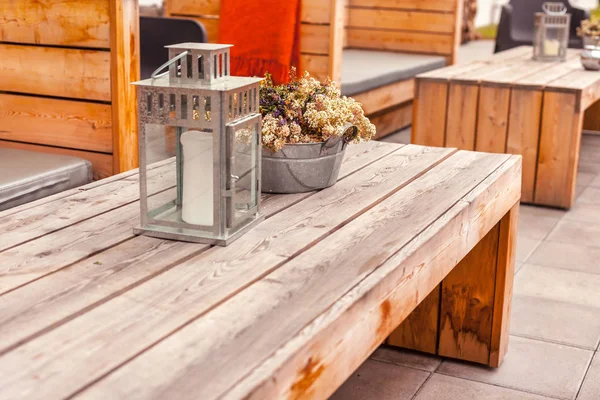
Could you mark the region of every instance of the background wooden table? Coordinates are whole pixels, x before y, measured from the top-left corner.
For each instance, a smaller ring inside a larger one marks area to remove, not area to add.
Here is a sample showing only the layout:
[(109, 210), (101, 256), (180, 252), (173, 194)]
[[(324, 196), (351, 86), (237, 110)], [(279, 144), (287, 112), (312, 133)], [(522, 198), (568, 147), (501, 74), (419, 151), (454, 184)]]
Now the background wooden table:
[[(319, 192), (265, 198), (266, 221), (226, 248), (132, 236), (132, 228), (138, 220), (138, 174), (128, 173), (0, 213), (0, 399), (98, 398), (103, 399), (324, 398), (333, 392), (401, 322), (405, 339), (413, 332), (438, 346), (441, 354), (498, 366), (508, 344), (508, 319), (513, 272), (513, 247), (520, 190), (520, 157), (373, 142), (349, 147), (338, 184)], [(164, 160), (149, 171), (149, 193), (168, 200), (173, 194), (173, 162)], [(418, 308), (426, 319), (408, 315), (437, 287), (443, 300)], [(440, 317), (440, 333), (432, 313)]]
[(457, 147), (461, 149), (501, 153), (519, 154), (523, 155), (522, 202), (569, 209), (575, 199), (576, 177), (584, 115), (587, 109), (585, 124), (587, 129), (600, 131), (600, 73), (584, 70), (579, 61), (579, 50), (569, 50), (567, 62), (545, 63), (532, 61), (532, 47), (520, 47), (496, 54), (487, 60), (440, 69), (417, 77), (412, 143), (433, 146)]

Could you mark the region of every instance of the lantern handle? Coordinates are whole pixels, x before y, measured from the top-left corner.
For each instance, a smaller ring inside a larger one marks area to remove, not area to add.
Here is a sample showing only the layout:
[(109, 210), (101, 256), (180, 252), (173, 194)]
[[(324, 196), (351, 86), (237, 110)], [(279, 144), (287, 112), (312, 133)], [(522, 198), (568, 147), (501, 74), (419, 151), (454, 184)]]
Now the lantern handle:
[(168, 74), (169, 70), (164, 72), (159, 74), (160, 71), (168, 67), (175, 62), (184, 57), (188, 54), (188, 51), (185, 51), (164, 63), (153, 72), (151, 76), (151, 79), (156, 79)]

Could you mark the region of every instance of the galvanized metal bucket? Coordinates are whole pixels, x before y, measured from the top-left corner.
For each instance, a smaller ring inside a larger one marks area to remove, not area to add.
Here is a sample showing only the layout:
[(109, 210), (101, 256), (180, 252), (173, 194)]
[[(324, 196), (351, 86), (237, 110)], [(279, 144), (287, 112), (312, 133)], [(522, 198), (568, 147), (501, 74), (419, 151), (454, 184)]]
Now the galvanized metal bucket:
[[(262, 193), (278, 193), (283, 194), (307, 192), (332, 186), (337, 182), (347, 143), (344, 139), (345, 135), (329, 139), (328, 142), (304, 144), (288, 144), (280, 151), (273, 153), (266, 149), (262, 149)], [(354, 130), (354, 136), (357, 130), (357, 126), (349, 125), (344, 128), (345, 133), (350, 129)]]

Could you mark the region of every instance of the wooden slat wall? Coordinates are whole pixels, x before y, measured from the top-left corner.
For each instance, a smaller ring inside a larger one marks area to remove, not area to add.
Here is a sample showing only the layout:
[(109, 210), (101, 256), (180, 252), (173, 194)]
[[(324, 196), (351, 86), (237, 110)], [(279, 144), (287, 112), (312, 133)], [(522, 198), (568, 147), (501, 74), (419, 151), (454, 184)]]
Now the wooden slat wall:
[(460, 20), (462, 1), (456, 0), (436, 0), (430, 1), (408, 0), (348, 0), (349, 15), (346, 27), (347, 33), (348, 47), (379, 50), (385, 50), (443, 55), (448, 58), (449, 63), (453, 63), (459, 43), (460, 31)]
[[(341, 72), (341, 52), (345, 41), (343, 25), (345, 20), (345, 5), (347, 0), (302, 0), (301, 53), (300, 68), (308, 71), (318, 79), (326, 79), (329, 75), (335, 80), (339, 81)], [(218, 35), (220, 0), (165, 0), (165, 11), (167, 16), (195, 19), (203, 24), (207, 30), (210, 42), (216, 42)], [(330, 57), (330, 54), (335, 54), (335, 57)]]
[(69, 154), (92, 161), (95, 179), (137, 167), (137, 116), (134, 91), (128, 91), (129, 82), (139, 79), (139, 66), (136, 58), (138, 38), (138, 0), (54, 0), (42, 2), (35, 0), (3, 0), (0, 16), (0, 147), (21, 148), (50, 153)]

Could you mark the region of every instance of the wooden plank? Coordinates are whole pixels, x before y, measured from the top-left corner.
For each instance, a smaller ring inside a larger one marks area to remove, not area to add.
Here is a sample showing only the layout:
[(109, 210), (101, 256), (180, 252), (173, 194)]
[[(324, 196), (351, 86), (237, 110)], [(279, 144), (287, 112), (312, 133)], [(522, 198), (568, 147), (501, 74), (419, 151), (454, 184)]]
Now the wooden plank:
[(411, 143), (432, 146), (444, 146), (445, 140), (445, 132), (446, 112), (448, 92), (448, 85), (443, 83), (422, 81), (417, 81), (416, 94), (414, 102), (414, 108), (413, 127), (411, 135)]
[(510, 330), (510, 314), (511, 310), (515, 263), (516, 249), (516, 243), (518, 224), (519, 202), (513, 206), (513, 208), (503, 218), (499, 224), (499, 240), (496, 275), (492, 324), (491, 351), (490, 355), (489, 366), (494, 367), (499, 367), (508, 350), (508, 345)]
[(567, 93), (544, 91), (542, 117), (534, 203), (538, 204), (563, 208), (570, 208), (574, 200), (575, 194), (577, 169), (579, 157), (580, 143), (583, 119), (583, 112), (577, 112), (578, 104), (578, 96), (574, 93)]
[[(18, 214), (5, 216), (0, 221), (0, 252), (7, 249), (59, 230), (106, 212), (122, 207), (139, 199), (139, 177), (116, 181), (108, 185), (99, 186), (89, 190), (50, 203), (46, 203)], [(175, 171), (172, 162), (159, 168), (150, 170), (148, 174), (148, 193), (152, 193), (170, 188), (175, 181)], [(80, 203), (89, 201), (94, 200), (89, 207), (79, 207)], [(113, 165), (109, 155), (109, 162), (107, 168)], [(43, 147), (44, 150), (58, 148)]]
[(455, 18), (453, 14), (425, 12), (412, 10), (410, 11), (389, 9), (367, 8), (350, 8), (347, 28), (362, 28), (384, 30), (401, 30), (404, 34), (408, 31), (453, 34), (455, 27)]
[(449, 86), (446, 127), (445, 147), (455, 147), (465, 150), (475, 150), (475, 135), (477, 127), (477, 115), (479, 95), (479, 87), (475, 85), (465, 85), (452, 82)]
[[(137, 288), (128, 291), (126, 296), (119, 296), (46, 334), (23, 345), (3, 356), (0, 365), (15, 356), (20, 359), (30, 346), (43, 342), (56, 335), (71, 335), (77, 332), (78, 341), (85, 337), (91, 340), (108, 340), (107, 345), (123, 348), (115, 353), (104, 346), (99, 358), (93, 357), (98, 363), (90, 359), (88, 372), (81, 371), (90, 381), (99, 377), (148, 346), (147, 340), (154, 342), (223, 300), (221, 296), (229, 297), (232, 293), (236, 293), (277, 267), (280, 262), (307, 249), (324, 235), (334, 231), (413, 180), (430, 167), (453, 152), (447, 149), (426, 149), (414, 146), (406, 150), (401, 149), (351, 175), (331, 188), (324, 190), (268, 219), (256, 228), (251, 235), (245, 235), (225, 249), (214, 248), (146, 282)], [(65, 396), (81, 387), (82, 382), (75, 379), (54, 386), (51, 375), (42, 374), (52, 380), (45, 385), (30, 386), (26, 379), (17, 381), (2, 372), (4, 378), (1, 384), (11, 382), (10, 389), (35, 397), (37, 391), (43, 386), (47, 396), (58, 397)], [(110, 327), (116, 328), (121, 333), (114, 338), (108, 339), (116, 330), (97, 336), (98, 330), (90, 326), (83, 331), (71, 324), (89, 323), (88, 318), (101, 324), (96, 326), (103, 330)], [(120, 309), (126, 304), (123, 315), (107, 325), (100, 322), (109, 316), (105, 313), (116, 306)], [(129, 339), (136, 337), (150, 326), (154, 326), (143, 341), (136, 340), (134, 346)], [(256, 268), (232, 268), (224, 266), (230, 263), (237, 265), (241, 261)], [(213, 280), (215, 270), (223, 271), (225, 280)], [(268, 252), (256, 251), (257, 247), (268, 242)], [(69, 351), (65, 356), (79, 358), (83, 353)], [(154, 291), (153, 299), (146, 303), (148, 290)], [(58, 362), (50, 350), (42, 358), (48, 356)], [(61, 343), (69, 347), (74, 343), (67, 340)], [(117, 328), (122, 323), (126, 323), (130, 328)], [(159, 309), (147, 305), (162, 303)], [(46, 364), (45, 371), (54, 370), (52, 366)], [(137, 317), (126, 316), (130, 312), (136, 312)], [(90, 351), (101, 348), (93, 346), (86, 348)], [(30, 374), (20, 371), (19, 375), (23, 377)], [(6, 391), (7, 386), (0, 388), (1, 394)], [(210, 268), (198, 268), (199, 264)], [(134, 320), (141, 323), (131, 325)], [(340, 212), (331, 212), (334, 208)], [(173, 312), (175, 306), (179, 312)], [(103, 360), (107, 356), (111, 361)]]
[(449, 60), (448, 64), (455, 64), (457, 59), (459, 50), (462, 43), (463, 37), (463, 27), (464, 13), (465, 1), (461, 0), (455, 0), (453, 1), (456, 11), (453, 15), (453, 30), (452, 28), (453, 44), (452, 53)]
[(491, 344), (492, 318), (494, 302), (495, 275), (498, 251), (499, 227), (494, 227), (448, 275), (442, 283), (440, 322), (439, 355), (485, 364), (489, 363)]
[(508, 88), (482, 85), (479, 90), (479, 96), (477, 116), (477, 129), (475, 146), (475, 150), (478, 151), (502, 153), (506, 153), (506, 148), (510, 100), (510, 89)]
[[(424, 253), (419, 253), (421, 261), (407, 264), (395, 257), (401, 248), (416, 240), (411, 250), (416, 253), (422, 246), (421, 238), (413, 240), (424, 229), (441, 217), (456, 200), (439, 183), (460, 179), (476, 187), (485, 176), (498, 168), (508, 156), (470, 156), (473, 168), (457, 168), (467, 162), (464, 157), (452, 157), (433, 170), (445, 169), (448, 174), (428, 173), (418, 180), (419, 184), (409, 185), (273, 272), (268, 277), (254, 284), (211, 311), (210, 317), (197, 319), (103, 380), (104, 390), (97, 384), (91, 387), (97, 393), (83, 392), (82, 396), (101, 397), (109, 391), (125, 398), (133, 394), (145, 398), (158, 390), (166, 397), (184, 398), (194, 396), (209, 399), (226, 395), (230, 398), (295, 398), (300, 395), (313, 398), (326, 398), (392, 330), (398, 320), (398, 304), (408, 301), (408, 313), (423, 299), (414, 297), (415, 287), (405, 292), (406, 284), (418, 276), (427, 280), (422, 289), (437, 280), (425, 293), (429, 292), (439, 281), (442, 268), (402, 268), (429, 259)], [(387, 244), (376, 258), (360, 249), (383, 242)], [(352, 318), (360, 329), (356, 332), (352, 323), (346, 323), (333, 327), (341, 315)], [(170, 368), (166, 370), (146, 367), (160, 357)], [(362, 324), (361, 320), (370, 316), (372, 308), (375, 315), (374, 324)], [(399, 288), (404, 299), (397, 297), (386, 301), (394, 289)], [(467, 183), (455, 196), (459, 199), (471, 190)], [(36, 351), (36, 347), (30, 341), (26, 353)], [(331, 340), (331, 345), (323, 347), (314, 343)], [(207, 329), (219, 331), (219, 335), (206, 335)], [(293, 318), (282, 318), (293, 307)], [(354, 306), (358, 308), (355, 312), (339, 312)], [(473, 161), (475, 157), (486, 157), (486, 162)], [(236, 353), (236, 362), (231, 362), (232, 352)], [(393, 265), (385, 261), (390, 257), (394, 259)], [(239, 313), (241, 303), (247, 312)], [(472, 176), (476, 167), (481, 175)], [(196, 384), (210, 380), (211, 385)], [(232, 388), (239, 381), (240, 388)], [(387, 274), (380, 275), (382, 267)], [(250, 349), (240, 353), (239, 348)], [(178, 362), (171, 361), (172, 357), (177, 357)], [(385, 289), (373, 288), (382, 285)]]
[(453, 12), (456, 8), (456, 2), (447, 0), (430, 0), (426, 1), (416, 0), (349, 0), (349, 5), (352, 7), (365, 7), (398, 9), (415, 10), (440, 11), (441, 12)]
[(380, 139), (409, 126), (412, 122), (413, 110), (412, 102), (407, 102), (395, 107), (390, 108), (375, 114), (367, 116), (376, 127), (376, 134), (375, 139)]
[(440, 285), (438, 285), (412, 312), (390, 335), (387, 340), (387, 344), (394, 346), (433, 354), (437, 354), (438, 332), (439, 309), (440, 303)]
[(584, 130), (593, 131), (600, 131), (600, 99), (598, 101), (586, 109), (584, 117)]
[(522, 88), (541, 89), (550, 83), (560, 78), (574, 70), (581, 68), (580, 60), (574, 59), (561, 63), (553, 63), (550, 68), (539, 71), (536, 73), (529, 75), (517, 80), (513, 81), (513, 85), (518, 86)]
[(538, 160), (538, 150), (540, 131), (540, 124), (542, 112), (542, 91), (523, 89), (514, 88), (511, 93), (507, 143), (506, 152), (512, 154), (521, 154), (523, 158), (522, 193), (522, 202), (532, 203), (534, 199), (535, 180)]
[(596, 71), (585, 71), (582, 67), (578, 67), (558, 79), (551, 82), (547, 85), (548, 89), (560, 91), (571, 91), (577, 93), (580, 98), (581, 104), (578, 106), (582, 109), (586, 109), (600, 99), (600, 77)]
[(329, 57), (327, 56), (319, 55), (301, 54), (300, 59), (300, 71), (308, 71), (311, 76), (320, 81), (325, 82), (329, 76)]
[[(92, 165), (93, 175), (93, 179), (102, 179), (113, 174), (112, 163), (112, 155), (110, 154), (68, 149), (64, 148), (38, 145), (25, 143), (0, 140), (0, 148), (9, 148), (48, 153), (75, 156), (90, 161)], [(0, 246), (1, 248), (4, 244), (3, 242)]]
[(357, 28), (347, 27), (348, 47), (356, 48), (397, 51), (432, 54), (451, 55), (453, 50), (454, 43), (452, 35), (443, 35), (423, 32), (395, 31), (371, 29)]
[(0, 90), (14, 92), (94, 100), (110, 101), (110, 52), (104, 51), (27, 46), (19, 45), (0, 44)]
[(356, 101), (362, 104), (362, 108), (367, 116), (394, 106), (413, 100), (415, 88), (415, 83), (414, 79), (408, 79), (377, 88), (372, 90), (360, 93), (352, 96)]
[[(330, 0), (330, 10), (331, 14), (330, 19), (330, 33), (328, 37), (329, 47), (328, 52), (329, 56), (328, 75), (333, 81), (341, 82), (343, 58), (343, 51), (345, 40), (345, 32), (344, 23), (347, 16), (347, 10), (346, 8), (347, 0)], [(305, 42), (304, 36), (300, 38), (301, 46), (302, 49), (302, 42)], [(301, 50), (310, 52), (310, 49), (305, 48)]]
[(50, 2), (41, 2), (37, 0), (12, 0), (3, 2), (2, 9), (0, 13), (0, 41), (18, 43), (67, 46), (102, 48), (109, 48), (109, 28), (109, 0), (82, 0), (75, 2), (68, 0), (54, 0)]
[(110, 69), (113, 130), (113, 173), (119, 173), (138, 167), (138, 113), (136, 89), (131, 83), (140, 80), (140, 65), (138, 57), (139, 51), (139, 13), (137, 0), (115, 0), (110, 2), (111, 24), (111, 64)]
[(304, 22), (319, 24), (330, 24), (331, 22), (332, 14), (331, 16), (333, 3), (331, 2), (320, 0), (301, 0), (301, 21)]
[[(1, 253), (0, 260), (10, 259), (12, 263), (0, 262), (0, 292), (4, 292), (0, 306), (0, 327), (0, 354), (5, 352), (32, 337), (94, 305), (111, 298), (115, 293), (123, 291), (188, 258), (198, 254), (210, 246), (181, 243), (144, 237), (137, 237), (129, 240), (133, 235), (131, 228), (136, 222), (139, 214), (139, 203), (132, 203), (118, 209), (74, 225)], [(377, 160), (398, 149), (397, 145), (375, 142), (362, 145), (350, 146), (340, 174), (340, 181), (370, 163)], [(269, 196), (262, 209), (267, 218), (314, 193), (288, 196)], [(169, 199), (172, 191), (158, 193), (162, 200)], [(87, 293), (81, 297), (82, 289)]]
[(0, 94), (0, 139), (24, 142), (77, 149), (112, 153), (112, 135), (111, 106), (103, 104), (25, 96), (5, 94)]
[(165, 3), (169, 14), (198, 15), (213, 15), (218, 16), (220, 12), (220, 0), (167, 0)]
[(300, 44), (302, 52), (314, 54), (319, 54), (326, 55), (330, 54), (331, 49), (330, 38), (330, 34), (331, 30), (329, 25), (301, 24), (301, 30), (300, 34), (302, 39)]

